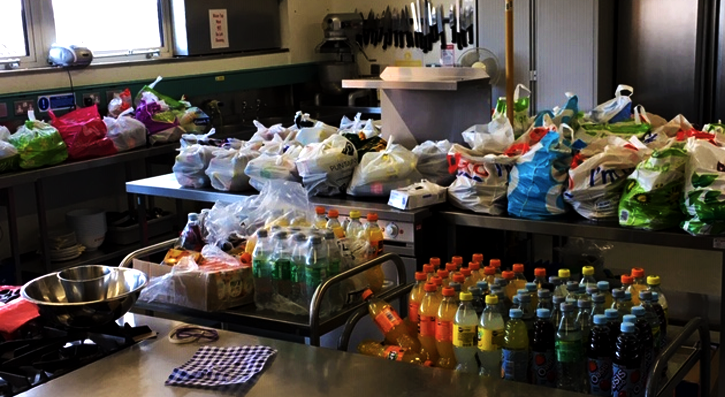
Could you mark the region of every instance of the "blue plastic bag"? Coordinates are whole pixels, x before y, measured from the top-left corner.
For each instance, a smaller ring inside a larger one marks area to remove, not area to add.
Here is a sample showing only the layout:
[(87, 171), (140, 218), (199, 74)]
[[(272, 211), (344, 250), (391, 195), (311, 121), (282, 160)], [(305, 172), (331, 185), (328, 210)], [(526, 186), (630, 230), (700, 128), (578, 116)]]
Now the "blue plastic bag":
[(567, 101), (563, 107), (552, 110), (545, 110), (538, 113), (533, 124), (534, 127), (541, 127), (545, 125), (545, 120), (547, 117), (552, 119), (554, 125), (558, 127), (562, 124), (572, 125), (572, 120), (577, 117), (579, 112), (578, 99), (577, 95), (570, 93), (566, 93)]
[[(542, 140), (519, 158), (510, 173), (508, 191), (508, 212), (511, 216), (530, 219), (545, 219), (565, 213), (567, 209), (562, 196), (566, 186), (567, 177), (572, 157), (572, 151), (569, 143), (553, 126)], [(563, 123), (562, 130), (570, 128)]]

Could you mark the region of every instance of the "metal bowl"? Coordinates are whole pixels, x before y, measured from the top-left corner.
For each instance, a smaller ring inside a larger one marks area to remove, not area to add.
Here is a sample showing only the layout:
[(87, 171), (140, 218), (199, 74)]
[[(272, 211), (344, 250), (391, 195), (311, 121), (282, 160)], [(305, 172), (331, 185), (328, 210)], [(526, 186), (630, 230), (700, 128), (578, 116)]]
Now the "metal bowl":
[(80, 302), (69, 302), (65, 290), (57, 273), (52, 273), (35, 279), (25, 284), (21, 290), (21, 295), (27, 300), (38, 306), (40, 315), (48, 320), (53, 321), (63, 326), (75, 328), (90, 328), (100, 326), (113, 321), (124, 315), (131, 308), (138, 298), (142, 289), (146, 286), (148, 279), (144, 273), (136, 269), (112, 267), (104, 299)]
[(112, 280), (112, 268), (108, 266), (96, 265), (88, 265), (69, 268), (56, 273), (65, 291), (66, 298), (70, 303), (102, 300), (105, 299), (109, 284)]

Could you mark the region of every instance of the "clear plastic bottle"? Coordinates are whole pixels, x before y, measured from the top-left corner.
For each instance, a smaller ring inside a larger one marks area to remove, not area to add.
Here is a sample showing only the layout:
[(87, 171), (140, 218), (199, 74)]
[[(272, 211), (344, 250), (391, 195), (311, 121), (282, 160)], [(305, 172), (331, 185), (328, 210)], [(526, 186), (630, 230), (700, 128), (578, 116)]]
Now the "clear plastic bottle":
[(661, 281), (660, 276), (656, 275), (651, 275), (647, 277), (647, 282), (649, 290), (658, 294), (659, 298), (658, 302), (664, 311), (666, 320), (668, 318), (668, 305), (666, 297), (661, 288)]
[(597, 287), (597, 281), (594, 276), (595, 270), (593, 266), (582, 266), (582, 277), (580, 283), (585, 286), (585, 288), (593, 287)]
[(475, 284), (477, 280), (474, 280), (472, 270), (469, 268), (462, 268), (460, 272), (464, 275), (465, 279), (464, 280), (463, 287), (464, 291), (473, 286), (475, 286)]
[(652, 292), (652, 299), (651, 303), (660, 320), (660, 350), (665, 349), (667, 342), (667, 329), (668, 325), (666, 315), (664, 310), (660, 304), (658, 298), (658, 292)]
[(631, 275), (633, 279), (633, 282), (631, 286), (628, 290), (630, 291), (632, 298), (632, 302), (635, 306), (640, 304), (639, 297), (640, 291), (649, 289), (646, 282), (645, 272), (643, 268), (637, 267), (631, 268)]
[(566, 302), (560, 305), (560, 309), (562, 313), (562, 318), (558, 328), (556, 342), (557, 364), (557, 387), (561, 389), (568, 390), (581, 393), (585, 391), (584, 385), (585, 385), (584, 347), (581, 330), (575, 315), (574, 305), (570, 303)]
[(551, 317), (551, 311), (553, 311), (553, 307), (552, 294), (550, 290), (544, 289), (539, 289), (537, 292), (538, 303), (536, 307), (537, 309), (542, 308), (546, 309), (550, 311), (549, 316), (549, 320)]
[(504, 301), (505, 297), (503, 290), (499, 287), (494, 287), (491, 291), (491, 295), (497, 296), (496, 305), (496, 310), (501, 314), (504, 321), (509, 321), (508, 315), (509, 311), (505, 307)]
[(291, 278), (292, 300), (302, 307), (309, 307), (311, 296), (307, 296), (306, 279), (307, 247), (306, 241), (307, 237), (302, 233), (295, 233), (292, 238), (291, 247), (292, 253), (290, 274)]
[(450, 273), (452, 282), (455, 282), (461, 285), (462, 289), (465, 285), (466, 279), (464, 274), (460, 272), (452, 272), (454, 273)]
[(498, 298), (495, 294), (486, 295), (486, 307), (481, 317), (480, 324), (478, 328), (478, 355), (481, 366), (480, 371), (480, 375), (489, 377), (500, 378), (501, 374), (501, 365), (502, 349), (504, 342), (504, 321), (502, 316), (497, 307), (499, 302)]
[(598, 293), (599, 291), (597, 287), (595, 286), (590, 286), (586, 288), (586, 298), (591, 300), (594, 294)]
[(449, 284), (451, 280), (450, 279), (450, 275), (448, 271), (444, 269), (440, 269), (437, 271), (437, 275), (440, 279), (441, 277), (443, 287), (447, 287)]
[(489, 285), (489, 287), (495, 284), (495, 268), (488, 266), (483, 269), (484, 275), (484, 281), (486, 281)]
[(645, 309), (645, 318), (649, 324), (653, 334), (655, 355), (659, 354), (659, 348), (661, 344), (661, 328), (660, 319), (651, 302), (652, 300), (652, 292), (648, 290), (642, 290), (640, 293), (640, 306)]
[(332, 210), (329, 210), (327, 215), (328, 219), (326, 224), (326, 228), (332, 230), (334, 230), (339, 227), (341, 228), (342, 226), (338, 218), (339, 214), (338, 210), (334, 209), (330, 209)]
[[(549, 282), (549, 288), (551, 289), (552, 293), (552, 297), (556, 295), (560, 292), (561, 281), (558, 276), (549, 276), (548, 280)], [(565, 298), (565, 295), (561, 295), (564, 296)]]
[(565, 297), (561, 296), (554, 295), (552, 298), (552, 303), (553, 309), (551, 315), (552, 322), (557, 330), (561, 321), (562, 313), (560, 309), (561, 303), (565, 303)]
[(474, 284), (483, 279), (482, 274), (480, 270), (481, 269), (480, 264), (479, 262), (469, 262), (468, 270), (469, 268), (471, 272), (471, 277), (473, 284)]
[(517, 294), (517, 296), (519, 303), (519, 307), (523, 313), (522, 320), (525, 324), (529, 333), (529, 339), (533, 338), (533, 325), (535, 318), (535, 311), (533, 308), (531, 301), (531, 297), (528, 291), (524, 289), (520, 289)]
[(481, 290), (478, 286), (473, 286), (468, 288), (468, 292), (471, 293), (473, 298), (472, 303), (474, 310), (479, 318), (481, 316), (485, 306)]
[(401, 362), (418, 365), (424, 365), (425, 361), (421, 355), (398, 346), (392, 345), (384, 346), (375, 340), (365, 339), (358, 345), (357, 349), (359, 353), (366, 355), (388, 359), (388, 360)]
[(600, 281), (597, 283), (597, 287), (599, 291), (599, 292), (605, 296), (605, 300), (604, 304), (605, 308), (610, 308), (612, 307), (613, 299), (611, 294), (610, 285), (608, 281)]
[(631, 275), (627, 274), (625, 274), (620, 277), (621, 283), (621, 289), (625, 291), (625, 292), (630, 291), (630, 293), (632, 293), (630, 289), (633, 283), (633, 279)]
[(603, 396), (607, 397), (611, 396), (612, 370), (613, 341), (611, 333), (606, 317), (603, 315), (595, 315), (593, 320), (594, 324), (586, 344), (587, 358), (587, 368), (589, 384), (589, 394), (596, 396)]
[(440, 300), (442, 300), (443, 299), (442, 290), (444, 288), (442, 279), (438, 276), (435, 276), (431, 278), (431, 282), (435, 284), (437, 289), (437, 294)]
[[(383, 245), (384, 235), (382, 230), (377, 222), (378, 218), (377, 214), (373, 213), (369, 213), (367, 216), (367, 223), (364, 225), (363, 234), (370, 244), (370, 251), (367, 256), (367, 260), (372, 260), (383, 254)], [(382, 287), (384, 283), (385, 276), (381, 264), (364, 272), (371, 289), (375, 292), (382, 290)]]
[(328, 221), (328, 220), (325, 214), (326, 213), (326, 209), (325, 208), (321, 206), (317, 206), (316, 208), (315, 206), (315, 211), (316, 215), (313, 224), (313, 228), (316, 229), (325, 229), (327, 225)]
[(478, 374), (479, 370), (476, 357), (478, 349), (477, 346), (477, 327), (479, 320), (472, 303), (472, 294), (469, 292), (461, 292), (459, 295), (460, 304), (455, 316), (453, 335), (453, 341), (454, 351), (457, 363), (456, 371), (461, 372)]
[(270, 266), (272, 270), (273, 289), (275, 293), (289, 299), (295, 299), (292, 295), (292, 255), (291, 248), (288, 242), (288, 233), (285, 231), (280, 231), (275, 234), (273, 238), (274, 249), (272, 254), (269, 259)]
[(513, 301), (513, 298), (517, 293), (518, 288), (513, 271), (503, 271), (502, 274), (503, 277), (506, 281), (505, 293), (509, 301)]
[(525, 268), (523, 264), (518, 263), (511, 266), (514, 274), (514, 280), (513, 282), (517, 290), (521, 289), (525, 289), (526, 284), (528, 281), (524, 274)]
[(372, 291), (369, 289), (363, 293), (362, 297), (368, 304), (368, 310), (371, 317), (385, 337), (386, 344), (397, 345), (401, 347), (417, 353), (421, 350), (421, 346), (416, 334), (408, 328), (404, 322), (392, 306), (388, 303), (375, 297)]
[(604, 315), (605, 307), (605, 297), (603, 294), (599, 293), (595, 293), (592, 297), (592, 315)]
[[(427, 281), (427, 275), (423, 272), (416, 272), (415, 277), (416, 283), (412, 289), (408, 297), (408, 326), (412, 329), (419, 329), (419, 309), (422, 303), (422, 301), (426, 293), (424, 287)], [(431, 284), (434, 289), (436, 285)]]
[(462, 290), (462, 285), (457, 282), (453, 281), (449, 283), (449, 287), (453, 289), (455, 293), (454, 294), (454, 298), (456, 305), (459, 305), (460, 303), (458, 299), (459, 295)]
[(579, 299), (577, 303), (578, 311), (577, 317), (576, 319), (579, 324), (580, 329), (582, 337), (582, 341), (585, 342), (588, 340), (590, 330), (593, 324), (592, 311), (592, 301), (584, 299)]
[(252, 257), (252, 261), (255, 290), (255, 301), (259, 304), (263, 305), (272, 300), (274, 292), (272, 281), (272, 270), (269, 263), (269, 259), (272, 254), (273, 247), (268, 238), (268, 234), (267, 230), (261, 229), (257, 233), (257, 242)]
[(535, 268), (534, 271), (535, 278), (533, 282), (537, 285), (537, 289), (544, 289), (547, 283), (546, 273), (546, 269), (544, 268)]
[(354, 210), (349, 213), (350, 219), (345, 231), (346, 236), (351, 239), (357, 239), (362, 238), (361, 234), (363, 230), (363, 226), (360, 220), (361, 215), (360, 211)]
[(310, 300), (313, 296), (317, 288), (323, 281), (327, 279), (327, 273), (329, 266), (327, 255), (329, 251), (323, 245), (322, 237), (318, 235), (313, 235), (308, 237), (307, 244), (305, 271), (305, 277), (306, 295)]
[(194, 251), (202, 251), (203, 243), (199, 225), (199, 214), (195, 213), (189, 213), (187, 216), (187, 222), (176, 244), (177, 248)]
[(525, 288), (526, 290), (529, 294), (531, 298), (531, 305), (534, 312), (538, 305), (538, 295), (537, 293), (538, 289), (537, 285), (533, 282), (529, 282), (525, 284)]
[(573, 302), (575, 305), (579, 298), (579, 283), (575, 281), (568, 281), (566, 287), (567, 293), (566, 297), (566, 301), (569, 302)]
[(502, 272), (501, 267), (501, 263), (500, 259), (491, 259), (489, 262), (489, 266), (493, 267), (495, 270), (495, 276), (501, 276)]
[(476, 285), (481, 291), (482, 298), (485, 303), (485, 296), (489, 295), (490, 293), (490, 287), (487, 281), (480, 281), (476, 283)]
[(533, 339), (531, 343), (531, 383), (537, 385), (549, 387), (556, 387), (556, 370), (555, 347), (556, 332), (554, 326), (551, 321), (551, 313), (549, 309), (541, 308), (537, 310), (537, 318), (534, 325)]
[(439, 357), (436, 345), (435, 333), (436, 331), (436, 319), (442, 298), (437, 295), (437, 288), (435, 284), (429, 282), (424, 285), (425, 294), (418, 309), (419, 326), (418, 327), (418, 338), (422, 347), (421, 352), (425, 358), (433, 363), (437, 363)]
[(617, 310), (619, 315), (620, 323), (623, 316), (630, 313), (631, 308), (626, 308), (624, 304), (624, 300), (625, 292), (622, 288), (616, 288), (612, 290), (613, 303), (611, 308)]
[(436, 320), (436, 344), (439, 357), (438, 363), (438, 367), (450, 369), (455, 369), (456, 365), (455, 354), (453, 350), (453, 324), (458, 307), (455, 297), (455, 292), (453, 288), (447, 287), (443, 289), (443, 299), (439, 308)]
[[(335, 236), (333, 231), (328, 229), (323, 229), (324, 231), (323, 235), (325, 244), (327, 245), (327, 255), (328, 261), (327, 278), (331, 278), (339, 274), (343, 271), (342, 254), (336, 242)], [(333, 284), (328, 293), (329, 300), (334, 311), (337, 311), (343, 308), (346, 301), (347, 293), (346, 282), (342, 281), (339, 283)]]
[(565, 297), (568, 295), (567, 290), (567, 284), (570, 280), (571, 276), (571, 273), (569, 269), (559, 269), (558, 274), (559, 279), (561, 284), (558, 288), (558, 294), (556, 291), (554, 295), (561, 295)]
[(504, 379), (514, 381), (526, 383), (528, 379), (529, 349), (529, 342), (528, 333), (526, 326), (522, 320), (523, 312), (518, 309), (511, 309), (509, 313), (510, 319), (505, 325), (504, 345), (502, 351), (502, 370)]
[(427, 281), (431, 281), (430, 280), (434, 275), (435, 277), (435, 270), (433, 265), (427, 264), (423, 266), (423, 273), (424, 271), (427, 275)]

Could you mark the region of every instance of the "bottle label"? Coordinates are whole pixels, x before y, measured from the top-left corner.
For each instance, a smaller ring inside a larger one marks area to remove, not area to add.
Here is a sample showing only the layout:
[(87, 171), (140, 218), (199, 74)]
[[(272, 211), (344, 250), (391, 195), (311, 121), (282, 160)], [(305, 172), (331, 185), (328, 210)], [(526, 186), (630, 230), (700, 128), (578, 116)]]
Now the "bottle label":
[(291, 263), (289, 259), (280, 258), (275, 261), (271, 262), (272, 268), (272, 278), (275, 280), (291, 280)]
[(579, 341), (568, 341), (556, 340), (556, 353), (558, 362), (567, 363), (582, 363), (584, 358), (583, 349), (583, 344)]
[(532, 383), (536, 385), (551, 387), (556, 387), (556, 363), (554, 350), (549, 350), (542, 352), (532, 352), (531, 367), (532, 371)]
[(521, 382), (527, 382), (528, 352), (527, 350), (511, 350), (503, 348), (502, 353), (502, 375), (504, 379)]
[(436, 337), (436, 316), (426, 316), (424, 315), (419, 317), (420, 320), (419, 325), (419, 333), (421, 337)]
[(610, 358), (589, 358), (587, 365), (590, 389), (590, 394), (597, 396), (610, 396), (612, 393), (612, 362)]
[(612, 367), (613, 374), (611, 388), (612, 390), (611, 397), (631, 397), (640, 395), (643, 393), (643, 389), (641, 385), (641, 375), (640, 368), (626, 368), (615, 363)]
[(464, 325), (454, 325), (453, 340), (453, 345), (457, 347), (476, 347), (477, 330), (475, 324), (474, 326)]
[(311, 289), (316, 289), (322, 282), (326, 277), (326, 269), (322, 268), (311, 268), (307, 267), (305, 271), (305, 282), (307, 286), (308, 290)]
[(391, 346), (386, 347), (385, 352), (385, 356), (384, 357), (392, 361), (402, 361), (403, 357), (404, 357), (405, 349), (398, 346), (393, 345)]
[(293, 283), (299, 283), (304, 282), (304, 273), (305, 265), (302, 263), (297, 263), (293, 262), (291, 263), (290, 278)]
[(262, 257), (263, 258), (257, 258), (253, 259), (252, 263), (253, 269), (253, 277), (256, 278), (260, 278), (265, 276), (263, 276), (264, 270), (265, 265), (266, 267), (267, 262), (266, 258)]
[(450, 321), (443, 321), (439, 319), (436, 323), (436, 327), (435, 334), (436, 340), (440, 342), (452, 342), (453, 338), (453, 323)]
[(487, 329), (483, 327), (478, 327), (478, 349), (482, 351), (496, 351), (502, 348), (504, 333), (504, 329)]
[(390, 307), (385, 307), (375, 318), (375, 322), (380, 329), (385, 334), (389, 333), (392, 329), (401, 324), (402, 324), (402, 320), (395, 310)]
[(340, 260), (332, 260), (329, 262), (328, 269), (328, 276), (331, 277), (336, 275), (340, 273)]
[(421, 305), (420, 303), (411, 300), (409, 303), (409, 307), (408, 312), (409, 318), (412, 323), (418, 324), (420, 320), (419, 319), (419, 314), (418, 312)]

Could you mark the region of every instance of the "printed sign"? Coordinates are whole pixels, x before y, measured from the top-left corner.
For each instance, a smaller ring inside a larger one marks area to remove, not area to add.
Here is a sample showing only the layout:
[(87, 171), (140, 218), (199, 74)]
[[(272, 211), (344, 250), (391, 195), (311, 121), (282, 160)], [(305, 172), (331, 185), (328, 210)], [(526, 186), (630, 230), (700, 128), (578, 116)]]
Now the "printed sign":
[(229, 47), (227, 12), (227, 9), (209, 9), (210, 30), (211, 46), (212, 49), (225, 48)]

